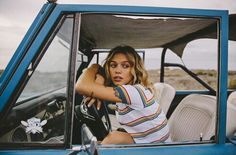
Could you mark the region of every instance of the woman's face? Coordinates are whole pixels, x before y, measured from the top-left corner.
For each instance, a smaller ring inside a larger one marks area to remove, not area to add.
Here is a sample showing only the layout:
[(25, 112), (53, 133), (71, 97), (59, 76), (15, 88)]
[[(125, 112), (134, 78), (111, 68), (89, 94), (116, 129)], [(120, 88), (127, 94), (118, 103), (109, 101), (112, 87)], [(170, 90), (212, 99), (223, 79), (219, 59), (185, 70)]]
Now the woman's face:
[(121, 53), (116, 53), (111, 60), (109, 64), (109, 70), (112, 82), (116, 85), (120, 85), (129, 84), (133, 79), (133, 75), (131, 73), (132, 66), (127, 58), (125, 54)]

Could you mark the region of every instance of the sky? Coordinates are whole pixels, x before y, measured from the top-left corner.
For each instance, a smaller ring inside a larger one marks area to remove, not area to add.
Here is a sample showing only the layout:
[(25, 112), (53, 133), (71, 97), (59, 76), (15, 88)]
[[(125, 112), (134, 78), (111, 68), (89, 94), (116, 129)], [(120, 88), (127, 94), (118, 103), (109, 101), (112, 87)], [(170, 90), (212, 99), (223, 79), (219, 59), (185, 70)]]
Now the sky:
[[(47, 1), (45, 0), (0, 0), (0, 69), (4, 69), (12, 56), (14, 52), (20, 43), (31, 24), (44, 3)], [(236, 13), (236, 0), (209, 0), (211, 1), (203, 0), (150, 0), (146, 1), (142, 0), (121, 0), (117, 1), (105, 0), (58, 0), (57, 3), (70, 3), (93, 4), (103, 4), (134, 5), (148, 6), (169, 7), (193, 8), (210, 9), (214, 9), (229, 10), (230, 13)]]

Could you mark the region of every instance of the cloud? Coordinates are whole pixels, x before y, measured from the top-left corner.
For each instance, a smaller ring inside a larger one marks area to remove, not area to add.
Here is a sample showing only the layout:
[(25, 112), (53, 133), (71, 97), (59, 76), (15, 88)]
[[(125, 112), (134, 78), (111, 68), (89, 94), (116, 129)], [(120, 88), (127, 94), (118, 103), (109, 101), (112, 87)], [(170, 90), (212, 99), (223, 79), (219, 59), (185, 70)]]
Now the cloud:
[(0, 27), (12, 27), (13, 25), (11, 21), (5, 17), (1, 15), (0, 14), (0, 19), (1, 23), (0, 21)]

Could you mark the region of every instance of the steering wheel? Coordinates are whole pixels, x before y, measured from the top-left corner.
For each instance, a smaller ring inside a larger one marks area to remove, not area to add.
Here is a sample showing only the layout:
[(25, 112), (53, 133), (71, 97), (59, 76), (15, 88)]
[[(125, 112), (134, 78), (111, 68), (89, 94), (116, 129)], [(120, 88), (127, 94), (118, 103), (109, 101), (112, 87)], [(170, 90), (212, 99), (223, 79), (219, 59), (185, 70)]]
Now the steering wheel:
[[(107, 107), (103, 101), (102, 100), (102, 105), (99, 111), (94, 104), (90, 107), (87, 106), (84, 101), (86, 99), (83, 99), (80, 105), (78, 105), (75, 107), (76, 117), (79, 119), (89, 127), (90, 127), (90, 129), (97, 138), (99, 140), (103, 140), (107, 134), (111, 131), (111, 124), (109, 116)], [(104, 115), (104, 119), (102, 119), (103, 117)]]

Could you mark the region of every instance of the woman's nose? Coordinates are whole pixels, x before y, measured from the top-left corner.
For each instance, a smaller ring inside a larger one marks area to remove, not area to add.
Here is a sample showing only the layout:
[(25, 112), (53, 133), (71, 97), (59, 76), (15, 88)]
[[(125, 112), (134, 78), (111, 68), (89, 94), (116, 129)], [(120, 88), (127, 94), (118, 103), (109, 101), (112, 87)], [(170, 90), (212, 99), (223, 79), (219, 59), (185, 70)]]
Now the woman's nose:
[(116, 70), (115, 68), (115, 73), (121, 73), (122, 71), (121, 65), (117, 65)]

